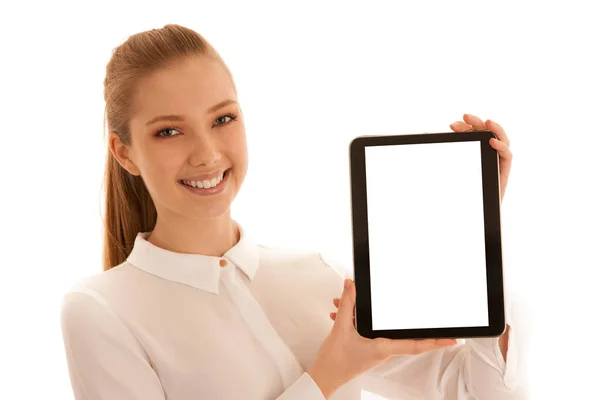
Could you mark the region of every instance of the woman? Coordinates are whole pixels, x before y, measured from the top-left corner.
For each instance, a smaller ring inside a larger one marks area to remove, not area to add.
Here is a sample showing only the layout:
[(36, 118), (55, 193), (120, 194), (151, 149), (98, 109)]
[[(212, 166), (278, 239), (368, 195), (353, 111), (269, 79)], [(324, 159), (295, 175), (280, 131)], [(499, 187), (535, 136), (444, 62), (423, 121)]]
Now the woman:
[[(344, 269), (325, 261), (319, 254), (288, 251), (258, 246), (230, 215), (230, 206), (246, 176), (248, 158), (243, 118), (232, 76), (217, 52), (196, 32), (177, 25), (169, 25), (134, 35), (116, 49), (107, 67), (105, 83), (106, 119), (110, 133), (106, 175), (106, 216), (104, 271), (79, 282), (63, 298), (61, 321), (72, 386), (77, 399), (358, 399), (362, 389), (394, 399), (522, 399), (525, 395), (513, 378), (518, 357), (509, 327), (500, 339), (477, 339), (458, 345), (455, 340), (411, 340), (365, 339), (353, 327), (355, 289), (351, 279), (345, 279)], [(508, 139), (499, 124), (466, 115), (465, 120), (452, 125), (453, 130), (490, 129), (501, 139), (490, 143), (500, 153), (502, 194), (506, 186), (511, 160)], [(337, 313), (326, 314), (332, 306), (338, 307)]]

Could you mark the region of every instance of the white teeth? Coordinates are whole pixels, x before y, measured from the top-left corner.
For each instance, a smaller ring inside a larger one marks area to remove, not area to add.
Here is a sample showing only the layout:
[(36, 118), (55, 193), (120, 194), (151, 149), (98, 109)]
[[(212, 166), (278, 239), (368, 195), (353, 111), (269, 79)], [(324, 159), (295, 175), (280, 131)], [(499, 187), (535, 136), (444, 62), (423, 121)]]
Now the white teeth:
[(218, 178), (213, 178), (212, 180), (194, 181), (190, 181), (184, 180), (182, 181), (185, 185), (194, 187), (199, 188), (211, 188), (216, 186), (223, 180), (224, 174), (223, 172)]

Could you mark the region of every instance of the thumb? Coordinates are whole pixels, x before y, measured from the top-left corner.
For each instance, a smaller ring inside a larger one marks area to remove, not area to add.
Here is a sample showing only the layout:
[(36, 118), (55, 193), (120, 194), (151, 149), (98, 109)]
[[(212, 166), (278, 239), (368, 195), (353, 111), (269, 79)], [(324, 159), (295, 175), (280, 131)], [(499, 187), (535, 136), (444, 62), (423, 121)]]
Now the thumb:
[(339, 327), (343, 329), (352, 328), (353, 326), (353, 322), (355, 302), (355, 289), (354, 282), (350, 279), (345, 279), (343, 292), (340, 300), (340, 304), (337, 311), (337, 314), (334, 325)]

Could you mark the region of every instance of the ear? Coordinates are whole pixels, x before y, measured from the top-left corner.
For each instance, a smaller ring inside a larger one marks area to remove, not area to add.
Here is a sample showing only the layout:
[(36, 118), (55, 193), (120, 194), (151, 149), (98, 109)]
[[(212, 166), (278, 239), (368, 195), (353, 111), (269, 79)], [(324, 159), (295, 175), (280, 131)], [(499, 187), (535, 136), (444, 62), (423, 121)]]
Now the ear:
[(108, 143), (110, 151), (117, 160), (121, 166), (131, 174), (135, 176), (141, 175), (140, 171), (130, 157), (131, 157), (130, 147), (124, 144), (119, 137), (117, 133), (111, 132), (108, 139)]

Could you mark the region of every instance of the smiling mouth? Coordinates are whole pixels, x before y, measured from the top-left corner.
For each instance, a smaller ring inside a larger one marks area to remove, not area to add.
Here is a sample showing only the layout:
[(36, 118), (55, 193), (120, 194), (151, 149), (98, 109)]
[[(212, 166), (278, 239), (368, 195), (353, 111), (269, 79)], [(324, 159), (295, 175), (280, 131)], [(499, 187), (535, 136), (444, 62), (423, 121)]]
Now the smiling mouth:
[(219, 186), (224, 179), (229, 175), (230, 168), (225, 170), (223, 174), (220, 176), (211, 180), (196, 181), (180, 180), (177, 182), (185, 186), (198, 189), (210, 189)]

